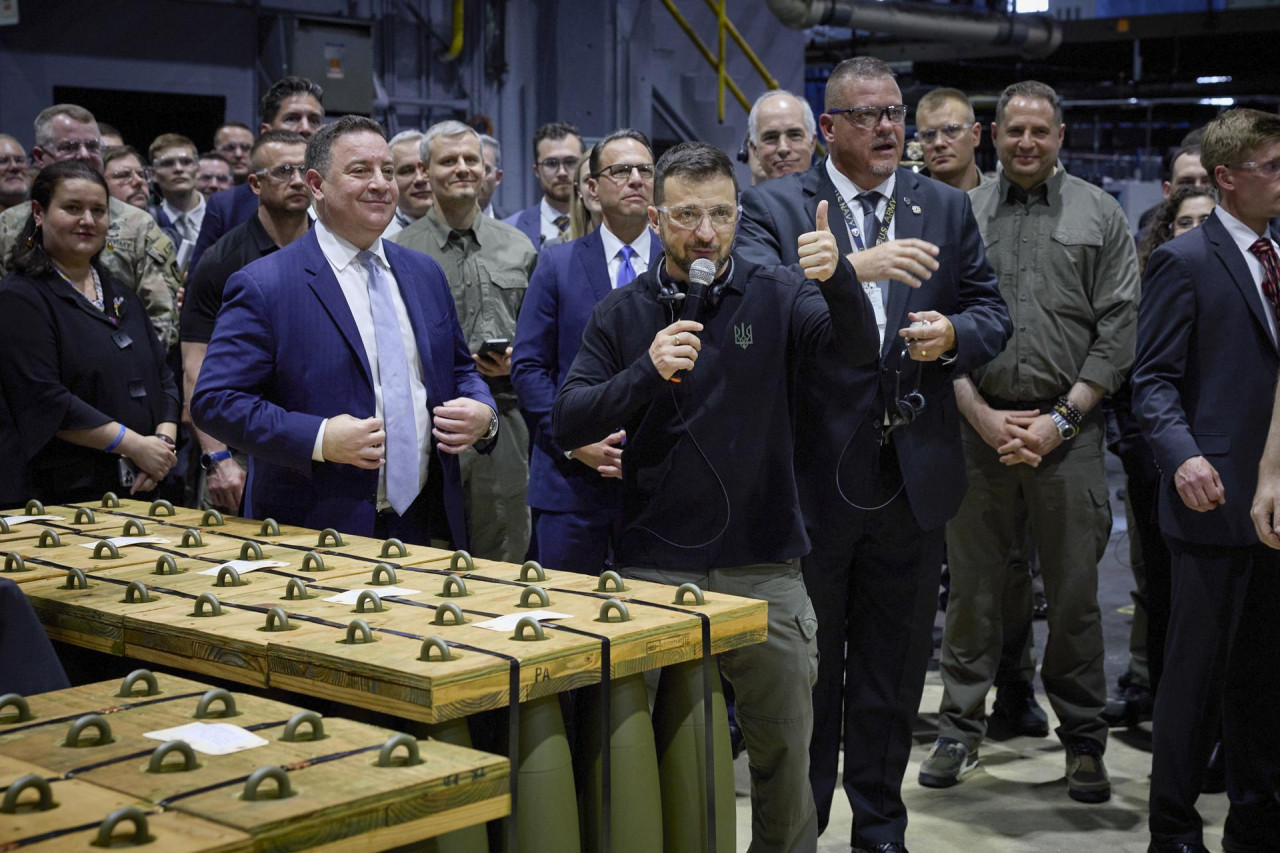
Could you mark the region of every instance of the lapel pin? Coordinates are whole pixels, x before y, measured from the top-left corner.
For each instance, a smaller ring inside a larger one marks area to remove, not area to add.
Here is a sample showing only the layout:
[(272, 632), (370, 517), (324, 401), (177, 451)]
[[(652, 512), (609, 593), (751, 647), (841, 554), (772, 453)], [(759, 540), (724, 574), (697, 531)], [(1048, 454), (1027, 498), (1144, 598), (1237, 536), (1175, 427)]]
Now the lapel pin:
[(915, 214), (919, 214), (923, 211), (919, 205), (911, 205), (911, 211)]

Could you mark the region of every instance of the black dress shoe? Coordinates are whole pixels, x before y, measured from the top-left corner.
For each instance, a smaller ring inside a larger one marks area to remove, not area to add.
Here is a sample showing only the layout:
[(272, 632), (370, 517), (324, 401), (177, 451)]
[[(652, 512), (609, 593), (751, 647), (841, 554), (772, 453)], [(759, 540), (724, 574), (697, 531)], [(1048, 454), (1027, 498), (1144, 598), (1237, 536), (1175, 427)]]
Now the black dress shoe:
[(1047, 737), (1049, 730), (1047, 715), (1036, 700), (1034, 690), (1030, 684), (1016, 683), (998, 688), (991, 717), (992, 724), (1016, 735), (1035, 737)]
[(1147, 688), (1131, 683), (1127, 687), (1123, 688), (1119, 696), (1108, 701), (1099, 718), (1111, 728), (1135, 727), (1142, 722), (1146, 722), (1152, 719), (1154, 704), (1154, 694)]
[(1148, 853), (1209, 853), (1208, 848), (1201, 843), (1179, 842), (1158, 842), (1154, 840), (1149, 843)]
[(909, 853), (904, 843), (900, 842), (887, 842), (870, 848), (856, 847), (852, 848), (853, 853)]

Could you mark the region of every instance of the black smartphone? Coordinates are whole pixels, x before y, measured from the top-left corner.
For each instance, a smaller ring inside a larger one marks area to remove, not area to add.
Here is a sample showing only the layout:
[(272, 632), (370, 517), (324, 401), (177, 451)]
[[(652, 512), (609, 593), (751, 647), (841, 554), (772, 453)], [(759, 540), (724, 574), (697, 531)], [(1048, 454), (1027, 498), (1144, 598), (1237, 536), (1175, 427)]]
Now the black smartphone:
[(136, 477), (136, 468), (133, 463), (124, 457), (118, 458), (119, 480), (120, 486), (126, 488), (131, 488), (134, 484)]
[(502, 358), (511, 344), (510, 338), (497, 338), (495, 339), (486, 339), (480, 347), (478, 354), (481, 358)]

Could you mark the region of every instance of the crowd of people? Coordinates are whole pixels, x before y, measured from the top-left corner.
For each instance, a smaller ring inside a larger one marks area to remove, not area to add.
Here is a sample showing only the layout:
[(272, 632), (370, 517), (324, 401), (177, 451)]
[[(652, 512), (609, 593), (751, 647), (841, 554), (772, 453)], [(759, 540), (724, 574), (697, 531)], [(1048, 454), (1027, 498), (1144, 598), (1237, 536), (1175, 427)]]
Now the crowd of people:
[[(515, 213), (493, 209), (503, 172), (499, 142), (453, 119), (391, 136), (367, 117), (326, 118), (320, 85), (284, 77), (261, 98), (259, 127), (224, 123), (206, 150), (178, 132), (134, 148), (81, 106), (60, 103), (37, 115), (31, 159), (13, 137), (0, 134), (0, 307), (0, 503), (76, 501), (122, 490), (306, 526), (470, 549), (475, 556), (596, 574), (609, 565), (629, 576), (768, 600), (768, 641), (720, 655), (751, 769), (752, 851), (814, 850), (840, 786), (852, 805), (854, 850), (904, 852), (908, 814), (901, 795), (929, 659), (943, 565), (948, 571), (938, 738), (919, 768), (920, 785), (945, 789), (976, 769), (989, 722), (1028, 737), (1048, 737), (1048, 718), (1035, 697), (1030, 563), (1040, 570), (1049, 629), (1039, 673), (1058, 722), (1068, 797), (1092, 805), (1112, 796), (1104, 758), (1109, 727), (1152, 719), (1151, 851), (1205, 851), (1195, 802), (1203, 789), (1228, 791), (1227, 851), (1271, 851), (1280, 823), (1280, 754), (1264, 720), (1280, 702), (1266, 668), (1280, 653), (1280, 627), (1267, 617), (1280, 577), (1280, 406), (1264, 456), (1280, 358), (1276, 335), (1280, 304), (1280, 116), (1240, 108), (1225, 112), (1171, 153), (1163, 199), (1135, 236), (1115, 198), (1065, 169), (1063, 105), (1050, 85), (1024, 80), (1003, 90), (988, 128), (1000, 169), (983, 174), (974, 156), (984, 133), (965, 92), (940, 88), (919, 99), (913, 119), (925, 169), (901, 165), (911, 112), (888, 65), (855, 57), (832, 70), (821, 115), (787, 91), (765, 92), (751, 109), (742, 151), (754, 186), (740, 189), (731, 157), (705, 142), (681, 142), (658, 157), (643, 132), (604, 128), (592, 147), (571, 123), (546, 123), (531, 139), (540, 201)], [(1124, 462), (1137, 600), (1130, 669), (1109, 702), (1097, 585), (1111, 520), (1104, 448)]]

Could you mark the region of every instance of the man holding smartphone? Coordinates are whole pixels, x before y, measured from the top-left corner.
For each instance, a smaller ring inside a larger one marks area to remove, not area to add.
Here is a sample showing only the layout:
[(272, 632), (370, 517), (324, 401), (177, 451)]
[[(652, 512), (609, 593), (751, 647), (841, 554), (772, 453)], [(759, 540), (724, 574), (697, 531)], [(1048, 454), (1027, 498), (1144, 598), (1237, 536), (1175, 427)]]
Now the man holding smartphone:
[(496, 445), (488, 456), (469, 450), (460, 457), (472, 554), (481, 558), (511, 562), (524, 561), (532, 531), (526, 499), (529, 474), (529, 434), (511, 382), (511, 339), (537, 255), (527, 238), (511, 226), (481, 215), (477, 197), (484, 169), (480, 138), (473, 129), (457, 121), (444, 121), (429, 128), (421, 141), (421, 159), (427, 166), (435, 201), (428, 213), (392, 237), (394, 243), (429, 254), (443, 268), (453, 294), (461, 326), (474, 359), (498, 405), (500, 426)]

